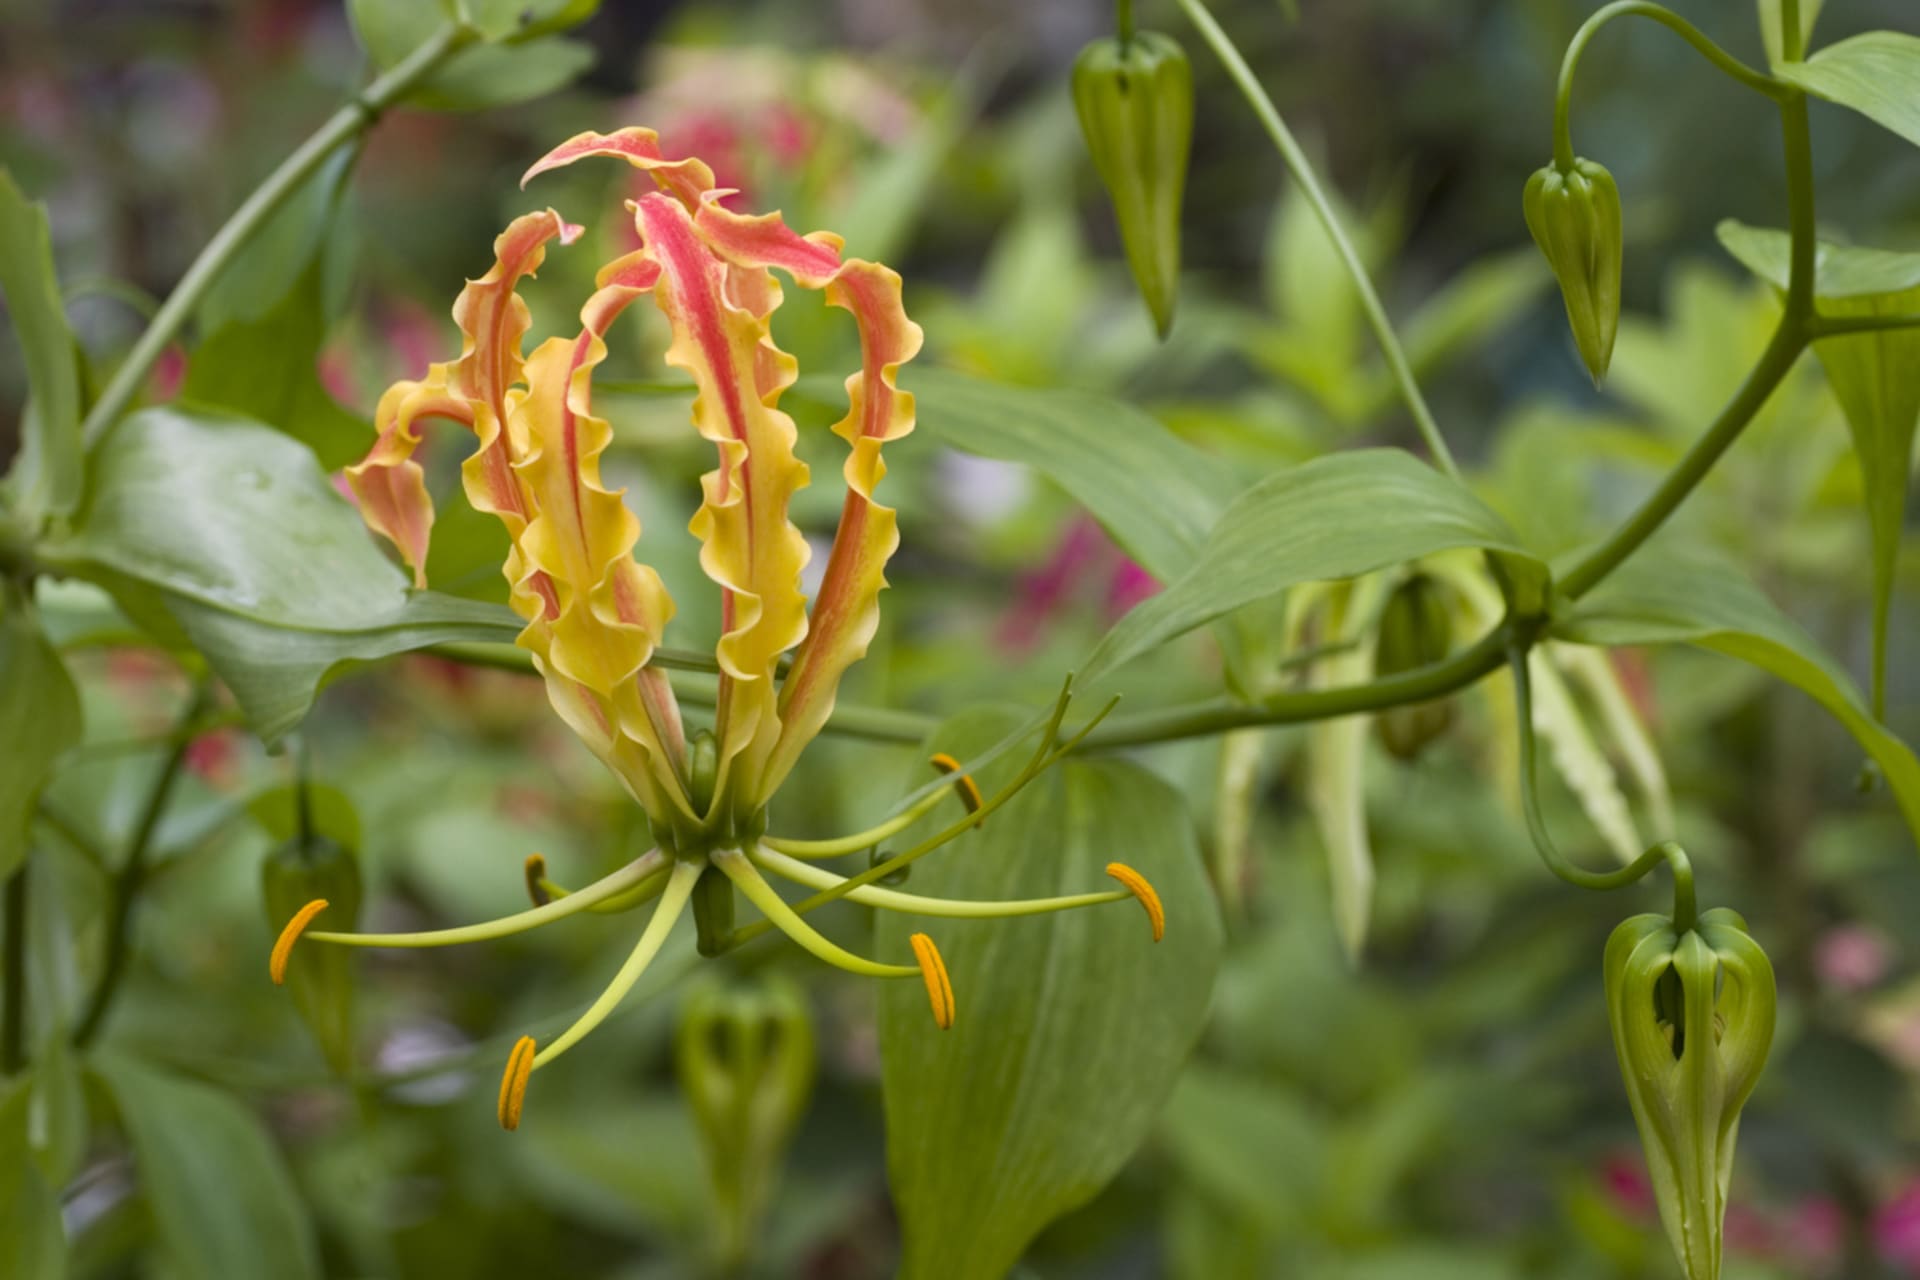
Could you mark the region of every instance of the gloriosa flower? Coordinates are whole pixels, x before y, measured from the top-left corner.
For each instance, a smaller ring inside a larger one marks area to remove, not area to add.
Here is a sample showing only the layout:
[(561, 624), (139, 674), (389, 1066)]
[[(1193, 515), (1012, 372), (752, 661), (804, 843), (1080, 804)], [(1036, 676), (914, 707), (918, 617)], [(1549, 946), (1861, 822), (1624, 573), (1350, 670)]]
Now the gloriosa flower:
[[(389, 389), (378, 404), (376, 444), (347, 474), (369, 526), (394, 543), (422, 588), (433, 509), (415, 453), (422, 421), (447, 417), (472, 429), (478, 446), (462, 468), (468, 501), (504, 522), (513, 544), (503, 569), (528, 648), (560, 716), (618, 777), (649, 816), (657, 847), (577, 893), (552, 885), (537, 854), (525, 868), (533, 909), (484, 924), (409, 935), (304, 932), (325, 903), (310, 903), (290, 920), (275, 947), (270, 972), (280, 982), (297, 939), (366, 946), (434, 946), (501, 937), (587, 910), (621, 910), (660, 900), (633, 951), (601, 997), (564, 1034), (542, 1047), (526, 1036), (514, 1046), (501, 1087), (499, 1120), (516, 1127), (529, 1075), (581, 1039), (630, 991), (691, 901), (703, 951), (717, 951), (758, 929), (731, 930), (732, 889), (815, 956), (861, 975), (924, 978), (937, 1023), (952, 1024), (954, 992), (932, 938), (913, 935), (914, 965), (876, 962), (847, 952), (810, 927), (802, 912), (840, 896), (874, 907), (945, 917), (1012, 916), (1138, 898), (1159, 938), (1165, 922), (1152, 886), (1122, 863), (1108, 868), (1123, 888), (1058, 898), (996, 903), (941, 900), (901, 893), (872, 883), (967, 830), (1075, 744), (1058, 739), (1068, 696), (1063, 692), (1037, 751), (1004, 791), (984, 799), (957, 760), (935, 757), (945, 779), (912, 795), (887, 823), (835, 841), (793, 841), (766, 834), (767, 804), (830, 714), (841, 675), (864, 654), (877, 627), (885, 564), (898, 544), (895, 513), (872, 496), (885, 471), (881, 446), (912, 430), (914, 397), (896, 387), (896, 370), (921, 348), (922, 332), (903, 312), (900, 276), (881, 264), (841, 256), (838, 236), (793, 233), (778, 216), (732, 213), (702, 160), (665, 158), (651, 129), (576, 135), (535, 164), (522, 181), (589, 156), (620, 157), (649, 176), (658, 188), (629, 203), (642, 247), (603, 266), (575, 337), (551, 337), (522, 358), (530, 313), (516, 286), (539, 268), (550, 243), (571, 244), (582, 231), (550, 209), (517, 217), (496, 240), (493, 268), (463, 289), (452, 310), (464, 338), (459, 357)], [(689, 736), (665, 673), (649, 664), (674, 608), (657, 573), (633, 558), (640, 522), (598, 474), (613, 429), (591, 411), (591, 381), (610, 325), (631, 303), (648, 294), (672, 326), (666, 361), (693, 376), (693, 426), (718, 449), (690, 530), (701, 542), (700, 565), (722, 591), (714, 729)], [(777, 402), (797, 376), (796, 360), (774, 344), (769, 323), (783, 296), (774, 269), (854, 315), (863, 365), (846, 380), (850, 410), (834, 429), (848, 444), (845, 503), (812, 607), (799, 586), (811, 549), (787, 511), (809, 470), (795, 455), (796, 427)], [(847, 878), (807, 861), (866, 851), (924, 817), (953, 789), (970, 812), (919, 845)], [(820, 891), (790, 906), (763, 877), (768, 872)]]

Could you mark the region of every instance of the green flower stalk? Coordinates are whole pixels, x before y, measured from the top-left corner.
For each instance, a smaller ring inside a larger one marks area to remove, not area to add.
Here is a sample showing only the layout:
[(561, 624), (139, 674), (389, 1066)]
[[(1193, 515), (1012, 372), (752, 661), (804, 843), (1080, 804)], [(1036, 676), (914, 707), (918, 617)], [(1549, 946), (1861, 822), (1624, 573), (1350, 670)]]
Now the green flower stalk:
[(1723, 1230), (1739, 1116), (1765, 1065), (1775, 1026), (1775, 981), (1769, 962), (1738, 913), (1715, 908), (1689, 923), (1653, 913), (1629, 918), (1614, 931), (1605, 951), (1604, 979), (1612, 1032), (1664, 1227), (1689, 1280), (1719, 1280), (1723, 1250)]
[(1170, 331), (1177, 294), (1180, 263), (1180, 222), (1194, 114), (1191, 67), (1183, 48), (1167, 35), (1144, 31), (1091, 42), (1078, 56), (1072, 75), (1072, 92), (1088, 149), (1112, 203), (1131, 271), (1162, 338)]
[(1577, 158), (1568, 169), (1552, 163), (1536, 172), (1527, 183), (1523, 203), (1526, 224), (1558, 280), (1577, 347), (1596, 385), (1604, 378), (1611, 361), (1620, 312), (1623, 242), (1621, 203), (1617, 187), (1610, 173), (1596, 162)]

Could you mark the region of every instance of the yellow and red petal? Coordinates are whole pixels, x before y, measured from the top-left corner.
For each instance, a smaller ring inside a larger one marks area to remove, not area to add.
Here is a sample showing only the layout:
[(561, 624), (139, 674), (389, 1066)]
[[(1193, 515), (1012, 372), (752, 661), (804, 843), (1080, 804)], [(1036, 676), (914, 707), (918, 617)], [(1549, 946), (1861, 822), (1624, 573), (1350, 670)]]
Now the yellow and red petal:
[(722, 587), (722, 627), (716, 654), (723, 673), (719, 713), (724, 768), (756, 742), (761, 745), (749, 755), (763, 757), (778, 729), (773, 719), (776, 664), (806, 633), (806, 602), (798, 581), (811, 549), (787, 515), (792, 495), (807, 483), (808, 471), (795, 454), (796, 428), (776, 402), (795, 372), (790, 358), (773, 346), (767, 320), (780, 295), (770, 278), (737, 273), (708, 250), (685, 207), (666, 195), (650, 194), (637, 201), (634, 213), (648, 254), (662, 269), (654, 297), (674, 330), (666, 362), (692, 373), (697, 390), (692, 412), (695, 428), (717, 446), (720, 466), (703, 477), (703, 502), (689, 526), (702, 543), (701, 568)]
[(715, 189), (714, 175), (708, 165), (696, 158), (668, 159), (661, 151), (655, 130), (634, 126), (606, 135), (590, 131), (579, 134), (562, 143), (528, 169), (521, 179), (521, 187), (539, 174), (571, 164), (580, 159), (597, 156), (619, 158), (648, 173), (659, 187), (671, 193), (689, 209), (697, 208), (705, 194)]

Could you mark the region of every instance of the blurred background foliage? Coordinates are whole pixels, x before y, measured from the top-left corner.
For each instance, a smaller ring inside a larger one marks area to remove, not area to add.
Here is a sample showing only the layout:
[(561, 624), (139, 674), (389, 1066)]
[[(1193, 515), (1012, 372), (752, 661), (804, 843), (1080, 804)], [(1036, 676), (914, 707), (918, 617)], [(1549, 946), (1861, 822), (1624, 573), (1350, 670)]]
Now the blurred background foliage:
[[(874, 995), (785, 947), (701, 964), (682, 937), (622, 1015), (548, 1080), (524, 1130), (504, 1138), (487, 1103), (512, 1036), (587, 1001), (626, 925), (588, 915), (565, 929), (469, 950), (360, 956), (344, 1077), (267, 977), (261, 862), (294, 834), (287, 789), (302, 768), (321, 789), (312, 829), (360, 854), (372, 927), (422, 927), (514, 910), (528, 851), (579, 882), (630, 857), (639, 817), (523, 678), (414, 655), (337, 680), (289, 753), (266, 755), (223, 704), (179, 724), (190, 681), (165, 657), (114, 641), (97, 593), (73, 586), (41, 594), (85, 693), (86, 739), (46, 797), (29, 952), (38, 1013), (84, 1005), (109, 934), (107, 878), (167, 752), (184, 747), (186, 771), (157, 831), (124, 990), (86, 1076), (56, 1051), (6, 1105), (25, 1107), (80, 1277), (197, 1276), (235, 1240), (296, 1240), (310, 1275), (663, 1277), (714, 1274), (747, 1234), (746, 1274), (829, 1278), (891, 1275), (899, 1244), (887, 1191)], [(392, 112), (352, 167), (325, 173), (197, 313), (194, 350), (171, 353), (150, 394), (209, 399), (287, 424), (333, 469), (363, 451), (378, 390), (452, 353), (446, 306), (510, 214), (550, 201), (578, 220), (630, 194), (629, 172), (587, 166), (521, 195), (524, 165), (568, 133), (643, 122), (798, 228), (828, 227), (901, 269), (933, 362), (1017, 383), (1126, 397), (1247, 477), (1339, 447), (1413, 441), (1336, 261), (1214, 63), (1191, 41), (1200, 96), (1180, 319), (1162, 347), (1135, 298), (1071, 115), (1065, 69), (1110, 20), (1105, 3), (923, 0), (608, 3), (569, 40), (448, 90), (473, 113)], [(1498, 682), (1465, 696), (1447, 736), (1410, 763), (1368, 746), (1365, 782), (1379, 880), (1364, 963), (1342, 956), (1300, 730), (1257, 731), (1135, 753), (1183, 791), (1220, 887), (1228, 942), (1207, 1028), (1149, 1141), (1104, 1192), (1042, 1233), (1020, 1268), (1035, 1277), (1628, 1280), (1672, 1276), (1607, 1037), (1598, 962), (1606, 930), (1657, 891), (1596, 900), (1542, 875), (1518, 821)], [(1438, 412), (1482, 493), (1540, 551), (1564, 551), (1615, 522), (1698, 432), (1762, 347), (1777, 304), (1713, 244), (1716, 221), (1784, 222), (1774, 120), (1657, 30), (1613, 30), (1585, 61), (1574, 123), (1580, 149), (1610, 165), (1627, 199), (1627, 317), (1607, 391), (1589, 386), (1518, 212), (1522, 182), (1546, 158), (1553, 72), (1588, 3), (1532, 0), (1223, 0), (1217, 11), (1340, 191)], [(1712, 654), (1615, 652), (1611, 671), (1654, 740), (1707, 897), (1747, 913), (1781, 971), (1784, 1031), (1746, 1122), (1727, 1273), (1740, 1279), (1919, 1275), (1920, 864), (1885, 794), (1862, 798), (1860, 750), (1806, 697)], [(0, 0), (0, 162), (49, 207), (70, 313), (90, 360), (103, 369), (226, 214), (366, 69), (347, 16), (328, 0)], [(1156, 586), (1063, 492), (1022, 469), (941, 448), (927, 431), (890, 450), (888, 492), (904, 527), (883, 632), (844, 696), (943, 714), (984, 701), (1042, 704), (1110, 622)], [(1807, 360), (1682, 516), (1859, 674), (1867, 661), (1868, 539), (1843, 420)], [(607, 466), (649, 529), (642, 547), (681, 605), (669, 642), (701, 647), (718, 624), (683, 530), (708, 453), (657, 366), (665, 329), (651, 318), (622, 332), (596, 403), (618, 432)], [(790, 1120), (774, 1129), (763, 1215), (731, 1221), (708, 1185), (722, 1149), (676, 1076), (675, 1035), (728, 1000), (804, 1009)], [(1886, 247), (1920, 248), (1920, 170), (1899, 141), (1838, 110), (1815, 111), (1824, 230)], [(821, 834), (871, 821), (923, 774), (911, 748), (833, 739), (811, 751), (778, 819)], [(444, 502), (430, 572), (438, 589), (499, 600), (503, 535)], [(1194, 638), (1130, 668), (1120, 683), (1136, 706), (1219, 687), (1213, 644)], [(539, 339), (628, 233), (608, 218), (591, 253), (557, 254), (529, 291)], [(781, 340), (811, 370), (852, 368), (849, 331), (811, 297), (790, 296)], [(1832, 0), (1822, 40), (1910, 18), (1907, 0)], [(1731, 50), (1761, 60), (1750, 5), (1682, 6)], [(829, 465), (826, 397), (804, 382), (790, 401), (818, 469)], [(1889, 723), (1920, 736), (1920, 683), (1896, 656)], [(1549, 804), (1575, 853), (1606, 853), (1558, 781)], [(809, 533), (829, 531), (838, 495), (818, 484), (796, 511)], [(454, 487), (461, 443), (446, 433), (428, 455), (437, 494)], [(17, 352), (0, 343), (0, 422), (24, 395)], [(1908, 556), (1894, 652), (1915, 633)], [(1172, 6), (1143, 3), (1144, 22), (1179, 32)], [(866, 913), (839, 906), (832, 928), (858, 937)]]

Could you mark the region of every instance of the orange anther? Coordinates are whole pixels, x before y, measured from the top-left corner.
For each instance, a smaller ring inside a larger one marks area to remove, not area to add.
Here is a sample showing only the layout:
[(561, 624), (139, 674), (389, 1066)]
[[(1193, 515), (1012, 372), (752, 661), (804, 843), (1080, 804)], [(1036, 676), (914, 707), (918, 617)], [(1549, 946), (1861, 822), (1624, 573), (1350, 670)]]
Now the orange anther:
[(1162, 941), (1165, 931), (1165, 913), (1160, 899), (1153, 887), (1140, 873), (1123, 863), (1112, 862), (1105, 869), (1107, 874), (1119, 881), (1143, 906), (1148, 916), (1154, 941)]
[(955, 999), (949, 975), (937, 947), (929, 935), (922, 933), (911, 934), (910, 941), (926, 985), (935, 1022), (943, 1030), (952, 1028), (955, 1015)]
[(526, 889), (529, 897), (536, 907), (546, 906), (552, 899), (541, 883), (546, 878), (547, 866), (543, 855), (534, 852), (526, 858), (523, 865)]
[(498, 1105), (499, 1124), (509, 1132), (518, 1128), (536, 1048), (536, 1041), (531, 1036), (521, 1036), (511, 1051), (502, 1079)]
[[(984, 805), (982, 793), (970, 775), (961, 772), (960, 762), (949, 753), (939, 752), (930, 757), (930, 763), (941, 773), (953, 776), (956, 789), (969, 813), (978, 813)], [(984, 817), (972, 825), (977, 829), (983, 825)]]
[(287, 966), (294, 946), (314, 918), (329, 905), (326, 899), (315, 899), (302, 906), (287, 923), (276, 940), (271, 952), (269, 968), (272, 981), (277, 985), (284, 985)]

